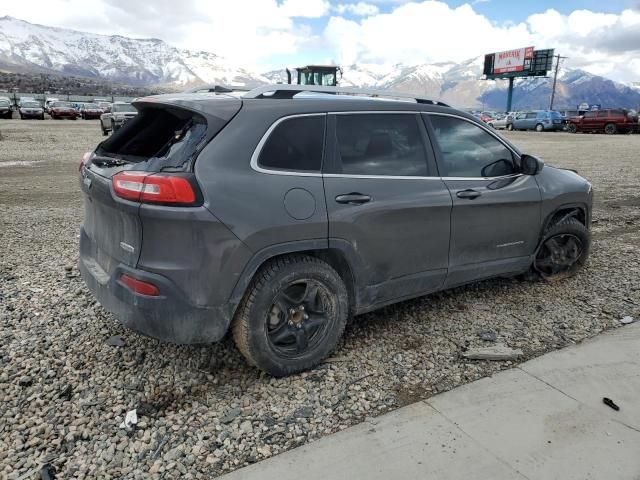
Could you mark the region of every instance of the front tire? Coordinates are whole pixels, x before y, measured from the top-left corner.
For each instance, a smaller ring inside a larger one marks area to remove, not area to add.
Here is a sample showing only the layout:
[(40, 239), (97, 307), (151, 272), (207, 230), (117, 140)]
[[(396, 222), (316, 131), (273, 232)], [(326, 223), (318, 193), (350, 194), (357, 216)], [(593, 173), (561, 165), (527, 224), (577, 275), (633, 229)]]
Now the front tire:
[(617, 131), (616, 125), (612, 123), (609, 123), (605, 125), (604, 132), (609, 135), (612, 135), (616, 133)]
[(349, 303), (345, 285), (338, 273), (326, 263), (314, 257), (303, 255), (292, 255), (271, 260), (258, 271), (247, 291), (233, 321), (232, 330), (235, 343), (248, 362), (271, 375), (279, 377), (299, 372), (316, 366), (334, 350), (343, 333), (349, 313)]
[(575, 124), (571, 123), (567, 126), (567, 131), (570, 133), (574, 134), (577, 133), (577, 127)]
[(514, 129), (513, 124), (508, 124), (506, 128), (507, 128), (508, 131), (513, 131)]
[(583, 267), (589, 256), (591, 237), (589, 230), (576, 218), (570, 217), (548, 228), (537, 252), (533, 265), (533, 270), (543, 279), (549, 281), (555, 281), (571, 277)]

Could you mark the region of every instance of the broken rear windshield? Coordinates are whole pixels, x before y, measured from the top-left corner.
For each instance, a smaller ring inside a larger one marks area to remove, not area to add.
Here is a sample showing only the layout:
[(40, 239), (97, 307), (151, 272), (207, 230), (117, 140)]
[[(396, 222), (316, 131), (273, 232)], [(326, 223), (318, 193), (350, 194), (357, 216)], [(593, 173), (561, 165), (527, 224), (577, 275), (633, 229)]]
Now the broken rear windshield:
[(203, 117), (190, 111), (178, 108), (147, 108), (140, 111), (136, 117), (129, 120), (118, 134), (114, 135), (102, 143), (96, 151), (96, 155), (109, 157), (133, 163), (147, 163), (141, 168), (148, 171), (173, 170), (184, 170), (194, 157), (202, 146), (207, 134), (207, 123)]

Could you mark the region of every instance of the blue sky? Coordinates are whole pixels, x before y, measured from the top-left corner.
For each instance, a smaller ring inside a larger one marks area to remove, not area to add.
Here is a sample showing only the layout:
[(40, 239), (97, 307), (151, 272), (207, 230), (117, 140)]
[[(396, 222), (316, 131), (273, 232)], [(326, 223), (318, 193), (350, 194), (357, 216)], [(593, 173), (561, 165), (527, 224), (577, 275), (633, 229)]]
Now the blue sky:
[(568, 57), (567, 65), (624, 81), (640, 81), (640, 0), (412, 0), (138, 0), (0, 0), (0, 16), (8, 14), (31, 22), (110, 35), (116, 34), (140, 38), (159, 38), (177, 47), (214, 52), (237, 65), (259, 72), (314, 63), (363, 64), (384, 67), (401, 63), (410, 65), (465, 61), (479, 57), (486, 53), (528, 46), (551, 48)]

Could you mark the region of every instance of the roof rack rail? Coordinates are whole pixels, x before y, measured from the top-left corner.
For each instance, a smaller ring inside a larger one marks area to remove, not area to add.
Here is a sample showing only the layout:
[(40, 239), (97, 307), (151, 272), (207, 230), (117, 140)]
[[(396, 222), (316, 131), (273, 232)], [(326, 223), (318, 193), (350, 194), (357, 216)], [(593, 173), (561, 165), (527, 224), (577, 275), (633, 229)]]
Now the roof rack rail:
[(420, 97), (415, 95), (391, 91), (363, 89), (350, 87), (337, 87), (306, 85), (274, 84), (276, 85), (266, 85), (252, 89), (242, 96), (242, 98), (249, 99), (269, 98), (284, 99), (291, 99), (297, 94), (303, 92), (352, 95), (359, 95), (394, 99), (406, 99), (415, 101), (416, 103), (427, 104), (449, 107), (447, 104), (437, 101)]
[(243, 92), (248, 92), (251, 90), (246, 87), (238, 87), (221, 85), (213, 84), (204, 84), (190, 89), (185, 91), (184, 93), (207, 93), (205, 92), (214, 93), (228, 93), (240, 91)]

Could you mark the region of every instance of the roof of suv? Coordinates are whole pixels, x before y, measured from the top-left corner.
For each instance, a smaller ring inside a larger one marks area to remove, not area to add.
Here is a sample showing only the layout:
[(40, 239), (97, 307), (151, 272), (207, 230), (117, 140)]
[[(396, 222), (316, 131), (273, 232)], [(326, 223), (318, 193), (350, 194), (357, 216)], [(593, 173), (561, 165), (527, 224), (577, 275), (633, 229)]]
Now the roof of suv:
[(225, 91), (207, 92), (167, 94), (135, 99), (134, 105), (168, 104), (201, 112), (206, 115), (217, 116), (224, 103), (237, 105), (241, 103), (246, 107), (260, 109), (265, 108), (287, 114), (318, 112), (365, 111), (407, 111), (452, 112), (470, 119), (475, 119), (472, 115), (454, 109), (443, 103), (404, 93), (389, 91), (375, 91), (363, 89), (332, 87), (289, 85), (266, 85), (249, 91)]

